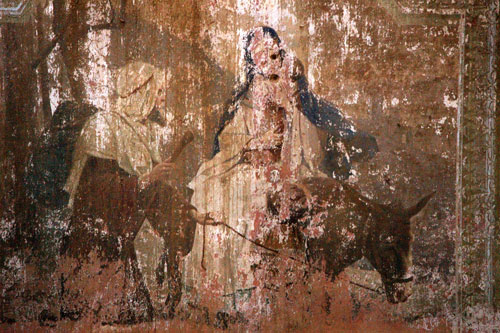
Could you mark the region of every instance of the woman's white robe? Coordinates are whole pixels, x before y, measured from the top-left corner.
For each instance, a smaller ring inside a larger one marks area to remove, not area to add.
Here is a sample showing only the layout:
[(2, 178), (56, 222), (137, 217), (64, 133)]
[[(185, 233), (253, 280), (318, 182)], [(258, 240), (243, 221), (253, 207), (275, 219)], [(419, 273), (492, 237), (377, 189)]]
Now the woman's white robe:
[[(251, 97), (242, 100), (234, 117), (219, 136), (220, 152), (210, 160), (202, 164), (197, 174), (188, 186), (194, 190), (191, 203), (202, 213), (212, 212), (227, 224), (250, 239), (257, 240), (262, 236), (260, 221), (266, 210), (266, 194), (272, 190), (280, 190), (281, 184), (278, 168), (270, 172), (264, 167), (256, 167), (246, 163), (239, 163), (244, 148), (251, 148), (255, 141), (265, 148), (268, 137), (259, 126), (258, 118), (262, 108), (256, 107)], [(252, 265), (259, 262), (261, 249), (224, 226), (204, 226), (198, 225), (192, 251), (184, 260), (183, 281), (187, 289), (194, 288), (199, 296), (204, 292), (226, 295), (226, 307), (232, 298), (227, 296), (254, 287)], [(286, 89), (275, 89), (274, 99), (286, 109), (286, 120), (280, 164), (288, 163), (291, 174), (289, 181), (295, 181), (304, 177), (324, 175), (317, 169), (322, 156), (316, 129), (293, 103)], [(272, 180), (274, 171), (276, 175), (277, 181)]]

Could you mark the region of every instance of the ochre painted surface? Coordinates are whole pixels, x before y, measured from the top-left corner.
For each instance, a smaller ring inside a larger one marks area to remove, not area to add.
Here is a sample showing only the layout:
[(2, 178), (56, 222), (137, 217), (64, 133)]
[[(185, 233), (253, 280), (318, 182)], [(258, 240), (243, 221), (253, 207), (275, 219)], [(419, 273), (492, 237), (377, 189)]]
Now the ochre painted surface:
[(28, 330), (47, 324), (62, 332), (70, 329), (208, 331), (227, 328), (238, 331), (367, 331), (450, 330), (454, 317), (455, 185), (460, 32), (453, 1), (440, 1), (432, 5), (422, 1), (330, 0), (68, 1), (47, 0), (36, 5), (35, 15), (25, 23), (0, 24), (2, 44), (0, 104), (1, 163), (2, 217), (0, 224), (1, 329)]

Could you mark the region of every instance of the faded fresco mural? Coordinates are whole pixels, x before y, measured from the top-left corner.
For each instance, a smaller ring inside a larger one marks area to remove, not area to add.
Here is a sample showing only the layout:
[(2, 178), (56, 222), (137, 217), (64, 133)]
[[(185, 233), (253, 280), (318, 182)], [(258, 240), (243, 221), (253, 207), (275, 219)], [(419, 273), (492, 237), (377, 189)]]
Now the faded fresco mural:
[(498, 281), (498, 162), (496, 154), (498, 35), (498, 1), (291, 0), (123, 1), (0, 0), (1, 77), (0, 116), (1, 129), (0, 318), (2, 331), (56, 330), (281, 331), (492, 331), (500, 325)]

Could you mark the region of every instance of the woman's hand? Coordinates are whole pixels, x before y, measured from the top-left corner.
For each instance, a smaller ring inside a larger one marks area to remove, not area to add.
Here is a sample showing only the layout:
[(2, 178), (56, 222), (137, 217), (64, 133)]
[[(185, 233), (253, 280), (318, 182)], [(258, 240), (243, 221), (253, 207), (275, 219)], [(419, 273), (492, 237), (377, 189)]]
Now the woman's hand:
[(252, 139), (247, 145), (246, 150), (255, 150), (272, 149), (277, 148), (282, 146), (283, 140), (283, 133), (276, 132), (276, 130), (272, 129), (259, 136)]
[(270, 165), (275, 163), (280, 160), (280, 151), (279, 147), (274, 149), (252, 150), (246, 150), (243, 154), (242, 159), (243, 163), (247, 163), (255, 167), (262, 167)]

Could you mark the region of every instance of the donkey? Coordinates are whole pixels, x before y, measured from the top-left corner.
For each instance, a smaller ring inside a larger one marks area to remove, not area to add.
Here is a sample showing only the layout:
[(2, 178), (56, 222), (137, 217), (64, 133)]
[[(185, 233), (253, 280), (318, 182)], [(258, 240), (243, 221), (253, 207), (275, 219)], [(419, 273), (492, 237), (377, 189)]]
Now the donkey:
[(348, 185), (334, 179), (321, 177), (313, 177), (291, 185), (285, 197), (281, 194), (268, 195), (268, 208), (271, 214), (277, 214), (283, 199), (290, 200), (290, 217), (281, 223), (294, 224), (304, 231), (310, 228), (319, 228), (323, 231), (319, 237), (304, 237), (303, 242), (308, 263), (323, 263), (327, 274), (334, 280), (345, 268), (363, 257), (367, 259), (380, 274), (388, 301), (393, 304), (406, 301), (411, 294), (412, 276), (410, 271), (412, 264), (411, 248), (413, 240), (410, 219), (421, 211), (435, 192), (424, 197), (414, 206), (407, 208), (379, 204), (365, 197)]
[[(66, 101), (58, 106), (48, 128), (42, 135), (29, 161), (26, 179), (29, 197), (32, 203), (29, 211), (32, 222), (27, 227), (26, 235), (40, 261), (54, 271), (57, 266), (57, 254), (80, 258), (85, 257), (94, 249), (103, 258), (109, 261), (122, 260), (125, 264), (125, 272), (137, 287), (137, 298), (144, 300), (147, 311), (147, 320), (153, 320), (154, 312), (149, 292), (145, 284), (143, 275), (139, 267), (134, 246), (134, 240), (146, 217), (159, 237), (163, 238), (165, 245), (156, 273), (157, 282), (160, 286), (167, 278), (169, 291), (165, 304), (166, 313), (160, 314), (172, 318), (181, 296), (181, 274), (179, 264), (180, 258), (190, 252), (193, 242), (197, 216), (190, 213), (193, 207), (189, 204), (185, 188), (175, 180), (175, 173), (168, 179), (153, 182), (147, 189), (139, 192), (136, 199), (129, 201), (138, 203), (139, 209), (115, 209), (116, 214), (97, 210), (90, 213), (86, 211), (84, 216), (76, 216), (67, 208), (69, 195), (63, 188), (70, 172), (75, 146), (83, 126), (89, 117), (100, 111), (92, 105)], [(183, 137), (174, 145), (169, 162), (175, 163), (185, 147), (193, 141), (195, 135), (188, 130)], [(60, 314), (77, 320), (81, 314), (76, 311), (67, 311), (63, 308)], [(129, 187), (123, 186), (124, 190), (115, 194), (120, 197), (133, 198), (130, 194)], [(123, 216), (127, 217), (126, 222), (105, 217)], [(128, 178), (120, 172), (114, 179), (120, 181)], [(63, 280), (61, 280), (61, 295), (68, 296), (68, 292), (64, 293)], [(48, 224), (57, 226), (57, 229), (48, 229)], [(56, 314), (48, 314), (49, 317), (58, 318)], [(107, 184), (96, 184), (103, 187)], [(107, 197), (103, 200), (114, 200)]]

